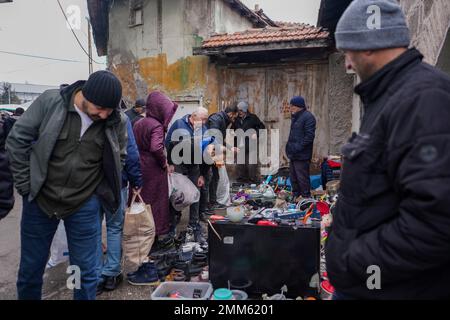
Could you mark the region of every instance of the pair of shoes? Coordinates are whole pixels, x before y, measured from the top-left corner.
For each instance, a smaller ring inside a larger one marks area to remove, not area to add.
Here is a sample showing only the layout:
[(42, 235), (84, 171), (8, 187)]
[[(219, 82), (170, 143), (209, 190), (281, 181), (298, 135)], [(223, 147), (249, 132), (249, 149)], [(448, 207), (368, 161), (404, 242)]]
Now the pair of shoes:
[(175, 240), (175, 245), (178, 247), (186, 242), (186, 231), (182, 231), (175, 239), (174, 242)]
[(171, 264), (167, 263), (166, 259), (165, 258), (163, 259), (158, 261), (154, 263), (157, 273), (158, 277), (162, 282), (170, 272), (170, 271), (173, 267), (173, 263)]
[(175, 246), (175, 241), (173, 237), (168, 237), (166, 238), (161, 240), (157, 240), (153, 245), (149, 254), (150, 255), (154, 254), (155, 253), (163, 251), (167, 251), (174, 248)]
[(199, 266), (203, 268), (207, 266), (208, 264), (208, 259), (207, 254), (201, 253), (195, 253), (192, 260), (192, 264), (195, 265)]
[(159, 285), (160, 281), (159, 277), (158, 276), (158, 271), (154, 263), (155, 262), (148, 262), (143, 264), (133, 276), (129, 277), (128, 276), (128, 281), (131, 285), (140, 286), (154, 286)]
[(122, 281), (123, 281), (123, 276), (121, 272), (118, 276), (112, 277), (108, 277), (110, 276), (105, 277), (104, 286), (105, 287), (103, 287), (105, 291), (113, 291), (117, 289)]
[(184, 273), (185, 277), (185, 281), (190, 281), (191, 277), (190, 268), (189, 262), (185, 261), (178, 261), (174, 263), (174, 268), (178, 270), (182, 270)]
[(193, 228), (190, 226), (188, 226), (186, 230), (185, 243), (194, 242), (195, 242), (195, 239), (194, 228)]
[(193, 231), (194, 235), (194, 239), (196, 243), (197, 242), (202, 246), (207, 243), (206, 237), (204, 235), (201, 226), (197, 226)]
[(200, 253), (195, 253), (190, 265), (190, 275), (193, 276), (197, 276), (204, 271), (204, 268), (208, 265), (207, 256), (206, 254)]
[(224, 205), (219, 203), (217, 203), (212, 206), (212, 210), (216, 210), (225, 209), (228, 207)]
[(165, 281), (169, 281), (182, 282), (186, 281), (186, 276), (183, 270), (177, 269), (172, 269), (172, 270), (168, 276), (166, 277)]

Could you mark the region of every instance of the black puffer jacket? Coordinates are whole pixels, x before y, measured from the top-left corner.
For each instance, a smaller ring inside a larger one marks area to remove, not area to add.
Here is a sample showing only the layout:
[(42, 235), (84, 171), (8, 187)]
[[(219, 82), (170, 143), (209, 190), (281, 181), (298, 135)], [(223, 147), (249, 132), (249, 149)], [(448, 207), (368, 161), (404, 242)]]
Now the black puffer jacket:
[(0, 220), (4, 218), (10, 211), (13, 207), (14, 203), (13, 188), (13, 180), (12, 175), (9, 169), (9, 165), (7, 155), (4, 147), (5, 145), (5, 134), (3, 128), (3, 120), (0, 119)]
[[(343, 148), (344, 162), (339, 200), (336, 207), (333, 227), (326, 250), (328, 274), (332, 283), (341, 295), (361, 299), (429, 299), (450, 298), (450, 79), (447, 75), (422, 62), (423, 57), (416, 49), (410, 49), (355, 89), (364, 102), (365, 112), (360, 135), (354, 135), (348, 144)], [(372, 282), (370, 266), (379, 267), (381, 290), (369, 290), (367, 284)]]
[(286, 151), (287, 157), (291, 160), (307, 161), (312, 159), (316, 128), (316, 120), (313, 114), (307, 110), (303, 110), (293, 115), (292, 120), (290, 133), (288, 141), (286, 145)]
[(219, 131), (221, 132), (223, 141), (225, 141), (226, 137), (226, 131), (228, 127), (231, 123), (231, 119), (230, 119), (225, 111), (220, 111), (220, 112), (210, 115), (207, 122), (207, 128), (210, 129), (214, 129)]

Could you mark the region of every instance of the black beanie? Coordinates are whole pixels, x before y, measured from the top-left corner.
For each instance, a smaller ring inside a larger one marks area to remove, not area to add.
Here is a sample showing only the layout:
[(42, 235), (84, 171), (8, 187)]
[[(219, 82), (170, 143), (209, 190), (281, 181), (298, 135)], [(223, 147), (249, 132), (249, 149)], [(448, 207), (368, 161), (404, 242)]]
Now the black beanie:
[(107, 108), (115, 109), (119, 108), (120, 103), (122, 96), (122, 86), (120, 82), (116, 76), (111, 72), (102, 70), (91, 74), (89, 78), (82, 89), (83, 96), (90, 102), (100, 107)]

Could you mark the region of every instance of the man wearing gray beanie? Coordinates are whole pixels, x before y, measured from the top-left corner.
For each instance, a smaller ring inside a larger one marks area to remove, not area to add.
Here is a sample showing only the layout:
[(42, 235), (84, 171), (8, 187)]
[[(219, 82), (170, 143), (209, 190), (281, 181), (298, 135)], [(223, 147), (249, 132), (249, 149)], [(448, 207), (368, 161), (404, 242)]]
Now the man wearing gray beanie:
[(450, 76), (421, 61), (423, 57), (416, 48), (409, 49), (409, 34), (404, 16), (398, 3), (393, 0), (354, 0), (338, 22), (336, 33), (336, 46), (346, 55), (346, 67), (355, 71), (363, 81), (354, 89), (364, 103), (364, 115), (359, 135), (355, 133), (342, 150), (344, 161), (339, 199), (335, 207), (333, 227), (326, 249), (328, 277), (335, 288), (335, 299), (446, 299), (450, 297), (450, 173), (450, 125)]
[(41, 95), (15, 124), (7, 140), (6, 145), (16, 188), (23, 197), (23, 208), (21, 226), (21, 258), (17, 284), (18, 298), (22, 300), (36, 300), (41, 299), (43, 276), (49, 253), (52, 240), (60, 221), (63, 220), (66, 230), (71, 264), (80, 267), (80, 286), (74, 289), (74, 298), (78, 300), (92, 300), (96, 298), (98, 257), (97, 252), (101, 231), (100, 211), (104, 208), (110, 212), (117, 212), (121, 202), (121, 172), (126, 157), (127, 139), (126, 116), (118, 110), (122, 95), (122, 85), (115, 75), (107, 71), (99, 71), (92, 74), (87, 81), (80, 81), (68, 86), (62, 86), (60, 90), (48, 90)]

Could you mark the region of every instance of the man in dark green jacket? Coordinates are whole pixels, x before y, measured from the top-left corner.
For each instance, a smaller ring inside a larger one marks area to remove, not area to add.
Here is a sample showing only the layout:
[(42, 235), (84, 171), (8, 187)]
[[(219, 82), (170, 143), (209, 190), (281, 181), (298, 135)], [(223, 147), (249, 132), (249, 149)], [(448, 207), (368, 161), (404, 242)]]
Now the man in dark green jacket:
[(52, 240), (60, 219), (64, 220), (69, 246), (70, 262), (75, 273), (74, 299), (95, 299), (97, 280), (97, 240), (101, 235), (100, 211), (101, 206), (115, 213), (119, 207), (121, 196), (121, 171), (126, 155), (127, 139), (126, 116), (118, 110), (122, 94), (122, 87), (119, 80), (109, 71), (100, 71), (91, 75), (88, 81), (79, 81), (60, 90), (49, 90), (41, 95), (15, 124), (7, 140), (6, 147), (10, 158), (11, 168), (17, 190), (23, 197), (23, 209), (21, 227), (21, 258), (17, 286), (19, 299), (41, 299), (42, 279)]

